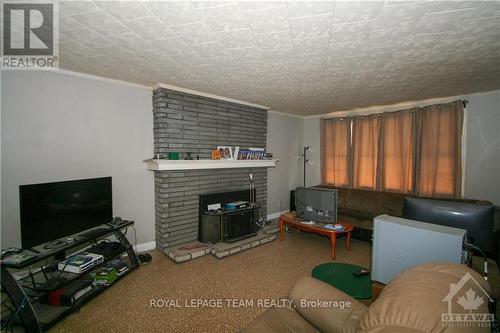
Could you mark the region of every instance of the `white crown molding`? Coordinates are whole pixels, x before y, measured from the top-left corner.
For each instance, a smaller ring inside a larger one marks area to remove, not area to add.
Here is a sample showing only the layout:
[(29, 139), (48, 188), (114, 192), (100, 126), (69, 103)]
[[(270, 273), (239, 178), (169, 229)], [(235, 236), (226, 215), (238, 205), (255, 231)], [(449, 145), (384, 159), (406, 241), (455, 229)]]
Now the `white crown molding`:
[(113, 79), (105, 77), (97, 76), (95, 75), (82, 73), (64, 69), (47, 68), (45, 69), (41, 69), (42, 71), (67, 75), (84, 78), (104, 82), (124, 86), (141, 89), (152, 90), (152, 87), (134, 83), (130, 82)]
[(153, 90), (160, 88), (168, 89), (170, 90), (182, 92), (199, 96), (220, 100), (228, 102), (240, 104), (249, 106), (262, 109), (269, 110), (269, 107), (240, 100), (216, 95), (202, 92), (185, 88), (175, 86), (161, 83), (158, 83), (153, 86)]
[(492, 91), (481, 92), (444, 97), (436, 98), (414, 101), (407, 101), (399, 103), (386, 105), (379, 105), (361, 108), (356, 108), (348, 110), (337, 111), (329, 113), (310, 116), (305, 116), (304, 119), (323, 118), (342, 117), (346, 116), (365, 115), (375, 113), (388, 112), (411, 108), (416, 107), (420, 107), (433, 104), (446, 103), (451, 102), (458, 99), (465, 99), (474, 96), (488, 94), (493, 92), (500, 91), (500, 90), (490, 90)]
[(305, 117), (305, 116), (294, 114), (278, 111), (272, 110), (268, 110), (269, 113), (271, 113), (279, 115), (291, 117), (300, 119), (304, 119)]
[(364, 115), (376, 113), (395, 111), (405, 109), (427, 105), (432, 104), (444, 103), (449, 102), (458, 98), (458, 96), (454, 96), (450, 97), (438, 98), (424, 100), (414, 101), (410, 101), (393, 104), (385, 105), (378, 105), (367, 107), (360, 108), (356, 108), (348, 110), (337, 111), (329, 113), (305, 117), (306, 119), (315, 118), (324, 118), (339, 117), (360, 115)]

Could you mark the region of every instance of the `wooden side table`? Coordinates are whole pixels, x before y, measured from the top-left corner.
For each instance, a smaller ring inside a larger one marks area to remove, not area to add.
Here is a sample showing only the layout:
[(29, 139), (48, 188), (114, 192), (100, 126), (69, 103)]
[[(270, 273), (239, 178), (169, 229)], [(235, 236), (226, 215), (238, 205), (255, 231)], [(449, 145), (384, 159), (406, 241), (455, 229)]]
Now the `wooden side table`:
[(346, 249), (349, 250), (351, 249), (350, 243), (351, 239), (351, 233), (353, 229), (352, 225), (339, 221), (336, 223), (342, 224), (345, 229), (341, 231), (326, 229), (320, 224), (308, 224), (300, 223), (306, 221), (301, 218), (296, 216), (295, 212), (290, 212), (284, 214), (280, 216), (280, 240), (284, 240), (284, 231), (285, 225), (289, 225), (301, 230), (318, 234), (324, 235), (329, 237), (331, 241), (331, 256), (334, 261), (336, 258), (336, 252), (335, 254), (337, 236), (346, 234), (347, 237), (346, 242)]

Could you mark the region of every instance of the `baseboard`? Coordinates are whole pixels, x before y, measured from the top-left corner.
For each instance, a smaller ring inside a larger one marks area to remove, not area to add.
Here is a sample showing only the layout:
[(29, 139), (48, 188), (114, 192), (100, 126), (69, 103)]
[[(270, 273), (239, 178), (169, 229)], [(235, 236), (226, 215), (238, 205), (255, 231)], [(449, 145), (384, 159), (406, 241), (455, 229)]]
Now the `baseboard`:
[(274, 213), (272, 214), (268, 214), (266, 218), (267, 218), (267, 220), (275, 219), (279, 217), (280, 215), (284, 213), (289, 212), (289, 210), (284, 210), (286, 211)]
[(143, 252), (152, 250), (156, 248), (156, 243), (157, 242), (153, 241), (145, 243), (139, 244), (138, 243), (135, 247), (134, 245), (134, 250), (137, 252)]

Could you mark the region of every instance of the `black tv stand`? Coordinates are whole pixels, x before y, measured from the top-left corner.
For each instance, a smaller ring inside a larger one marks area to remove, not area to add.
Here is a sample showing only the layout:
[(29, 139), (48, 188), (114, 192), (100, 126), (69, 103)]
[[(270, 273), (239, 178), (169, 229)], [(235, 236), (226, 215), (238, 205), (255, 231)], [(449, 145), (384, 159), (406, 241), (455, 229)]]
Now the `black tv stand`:
[[(99, 227), (97, 228), (91, 229), (82, 233), (78, 234), (77, 238), (78, 237), (84, 239), (93, 239), (107, 233), (108, 228), (105, 228)], [(107, 224), (106, 227), (109, 227)]]
[(37, 254), (41, 254), (41, 252), (33, 248), (31, 248), (27, 249), (27, 250)]
[(55, 250), (64, 246), (68, 244), (66, 241), (60, 240), (57, 240), (53, 241), (43, 244), (43, 249), (46, 250)]
[[(64, 243), (57, 248), (44, 249), (45, 243), (34, 248), (22, 250), (21, 254), (32, 256), (20, 263), (11, 263), (6, 261), (9, 257), (4, 258), (0, 264), (1, 270), (1, 281), (2, 299), (7, 296), (12, 306), (15, 315), (9, 323), (18, 326), (22, 326), (26, 332), (43, 332), (68, 315), (76, 311), (84, 304), (95, 297), (107, 288), (113, 286), (104, 286), (100, 285), (92, 286), (92, 290), (79, 299), (72, 306), (57, 306), (40, 303), (40, 298), (49, 292), (76, 281), (89, 278), (89, 273), (101, 266), (114, 259), (119, 258), (126, 262), (128, 270), (117, 278), (114, 283), (118, 282), (121, 278), (139, 266), (137, 257), (132, 246), (122, 231), (133, 225), (134, 221), (125, 221), (118, 226), (112, 226), (105, 224), (97, 227), (98, 231), (94, 231), (84, 237), (78, 237), (83, 233), (88, 232), (93, 229), (61, 239)], [(57, 258), (64, 257), (70, 253), (82, 252), (101, 238), (112, 236), (122, 245), (117, 251), (100, 263), (81, 274), (59, 271), (57, 267)], [(29, 267), (29, 273), (21, 278), (17, 277), (12, 273), (16, 270), (26, 271)], [(46, 264), (46, 260), (52, 263)]]

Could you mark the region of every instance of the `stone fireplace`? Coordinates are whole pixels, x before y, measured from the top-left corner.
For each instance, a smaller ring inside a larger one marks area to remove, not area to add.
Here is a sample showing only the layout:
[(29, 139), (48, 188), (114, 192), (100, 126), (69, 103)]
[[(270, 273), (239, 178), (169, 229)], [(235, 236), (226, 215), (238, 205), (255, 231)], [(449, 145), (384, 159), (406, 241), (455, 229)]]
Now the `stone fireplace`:
[[(204, 160), (211, 159), (211, 150), (219, 146), (238, 146), (242, 148), (255, 147), (266, 147), (267, 113), (266, 108), (176, 91), (159, 86), (153, 93), (154, 139), (154, 153), (159, 154), (162, 159), (170, 152), (179, 152), (182, 160), (189, 151), (194, 158), (198, 157)], [(267, 169), (263, 167), (239, 167), (202, 170), (154, 170), (155, 188), (155, 208), (156, 242), (158, 248), (163, 249), (194, 240), (198, 238), (198, 207), (200, 194), (249, 189), (249, 172), (254, 175), (256, 191), (256, 200), (262, 207), (260, 215), (266, 217), (267, 187)]]

